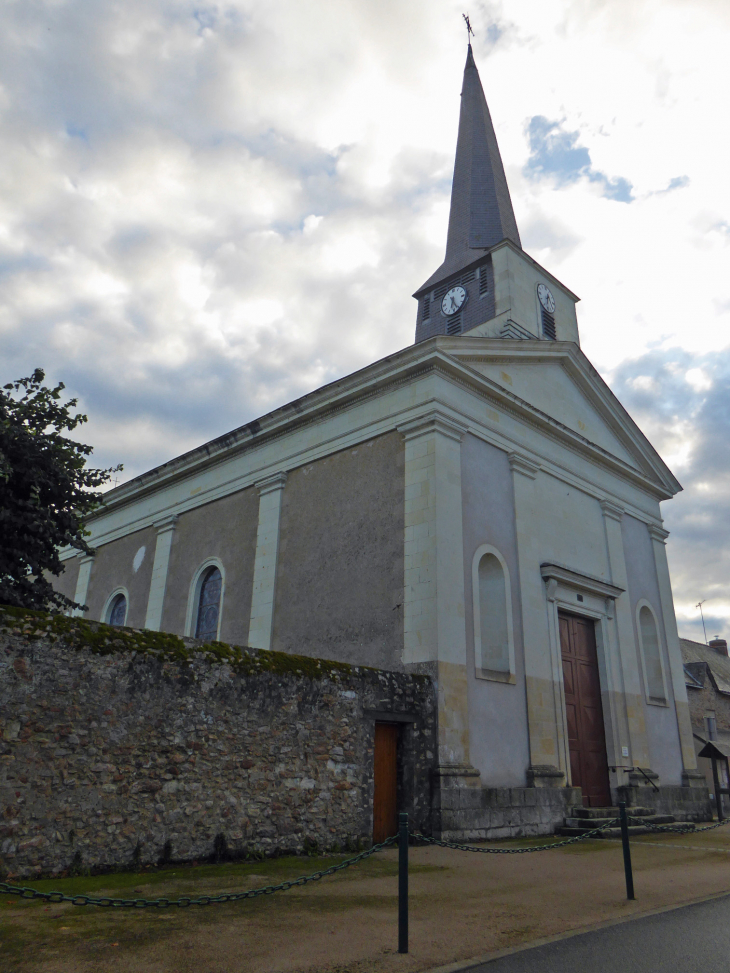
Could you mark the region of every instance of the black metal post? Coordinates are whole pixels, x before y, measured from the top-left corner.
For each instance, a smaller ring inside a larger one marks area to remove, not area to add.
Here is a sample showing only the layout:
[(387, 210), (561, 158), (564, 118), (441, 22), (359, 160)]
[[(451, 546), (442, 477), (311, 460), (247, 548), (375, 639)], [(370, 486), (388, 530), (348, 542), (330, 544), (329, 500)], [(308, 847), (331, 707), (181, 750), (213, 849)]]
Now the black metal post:
[(635, 896), (634, 894), (633, 879), (629, 838), (628, 823), (625, 802), (619, 802), (619, 810), (622, 842), (627, 896), (627, 900), (634, 900)]
[(714, 785), (715, 796), (718, 819), (718, 823), (724, 820), (722, 805), (722, 799), (720, 789), (719, 777), (717, 767), (717, 758), (713, 756), (711, 759)]
[(398, 952), (402, 954), (408, 953), (408, 814), (402, 811), (399, 815), (399, 894), (398, 917)]

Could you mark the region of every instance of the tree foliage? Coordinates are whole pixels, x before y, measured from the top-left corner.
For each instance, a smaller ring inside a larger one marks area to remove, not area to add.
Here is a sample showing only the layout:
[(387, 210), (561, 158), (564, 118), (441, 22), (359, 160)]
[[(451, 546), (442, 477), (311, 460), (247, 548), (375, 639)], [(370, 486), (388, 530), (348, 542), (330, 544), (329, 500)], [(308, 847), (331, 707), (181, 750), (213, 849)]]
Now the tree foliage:
[(53, 589), (49, 576), (59, 576), (63, 570), (59, 549), (70, 547), (87, 554), (93, 553), (85, 539), (84, 518), (100, 505), (102, 494), (94, 491), (110, 480), (110, 474), (122, 468), (98, 469), (85, 467), (93, 448), (62, 435), (87, 422), (87, 415), (70, 413), (77, 406), (77, 399), (62, 401), (63, 382), (52, 388), (44, 387), (45, 372), (39, 368), (29, 377), (6, 384), (0, 391), (0, 603), (28, 609), (65, 609), (82, 607)]

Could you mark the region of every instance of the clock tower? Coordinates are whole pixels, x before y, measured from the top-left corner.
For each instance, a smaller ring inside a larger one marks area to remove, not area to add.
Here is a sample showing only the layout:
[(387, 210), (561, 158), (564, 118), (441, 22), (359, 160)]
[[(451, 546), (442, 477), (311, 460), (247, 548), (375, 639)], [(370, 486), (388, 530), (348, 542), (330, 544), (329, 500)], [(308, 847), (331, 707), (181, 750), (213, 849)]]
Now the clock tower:
[(416, 343), (440, 334), (535, 340), (561, 340), (579, 342), (575, 305), (579, 298), (523, 251), (494, 129), (475, 61), (469, 44), (463, 80), (459, 126), (445, 259), (441, 266), (413, 295), (418, 301)]

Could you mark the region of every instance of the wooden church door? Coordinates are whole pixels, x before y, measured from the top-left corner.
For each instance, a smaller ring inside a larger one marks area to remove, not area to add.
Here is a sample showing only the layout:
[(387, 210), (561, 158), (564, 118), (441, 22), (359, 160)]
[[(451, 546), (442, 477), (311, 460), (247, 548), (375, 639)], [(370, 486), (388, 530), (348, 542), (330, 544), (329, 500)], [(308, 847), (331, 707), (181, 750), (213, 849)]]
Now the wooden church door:
[(559, 613), (559, 621), (572, 785), (582, 787), (584, 804), (593, 807), (608, 807), (611, 803), (606, 747), (594, 623), (590, 619)]
[(375, 723), (374, 755), (374, 791), (373, 814), (373, 842), (378, 843), (397, 833), (397, 756), (398, 726), (394, 724)]

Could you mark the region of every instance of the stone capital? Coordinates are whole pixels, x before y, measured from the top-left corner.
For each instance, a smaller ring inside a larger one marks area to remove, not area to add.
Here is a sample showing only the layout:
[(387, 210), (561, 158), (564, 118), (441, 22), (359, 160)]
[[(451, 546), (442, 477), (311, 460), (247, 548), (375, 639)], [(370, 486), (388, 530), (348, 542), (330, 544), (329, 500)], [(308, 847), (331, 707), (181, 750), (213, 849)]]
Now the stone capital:
[(409, 422), (402, 424), (397, 427), (407, 441), (434, 433), (438, 433), (460, 443), (465, 433), (468, 431), (468, 427), (440, 411), (432, 411)]
[(518, 473), (530, 479), (535, 480), (541, 467), (525, 457), (513, 452), (508, 455), (510, 468), (513, 473)]
[(259, 492), (260, 497), (261, 496), (285, 489), (284, 488), (287, 477), (287, 472), (279, 471), (259, 481), (257, 481), (255, 485)]
[(651, 540), (660, 543), (665, 544), (670, 532), (658, 525), (652, 524), (647, 525), (647, 526)]
[(154, 522), (154, 526), (157, 532), (158, 536), (164, 533), (173, 531), (175, 529), (178, 519), (178, 515), (172, 514)]
[(624, 513), (624, 509), (617, 504), (610, 500), (606, 499), (599, 502), (604, 518), (613, 520), (619, 522), (622, 520)]

